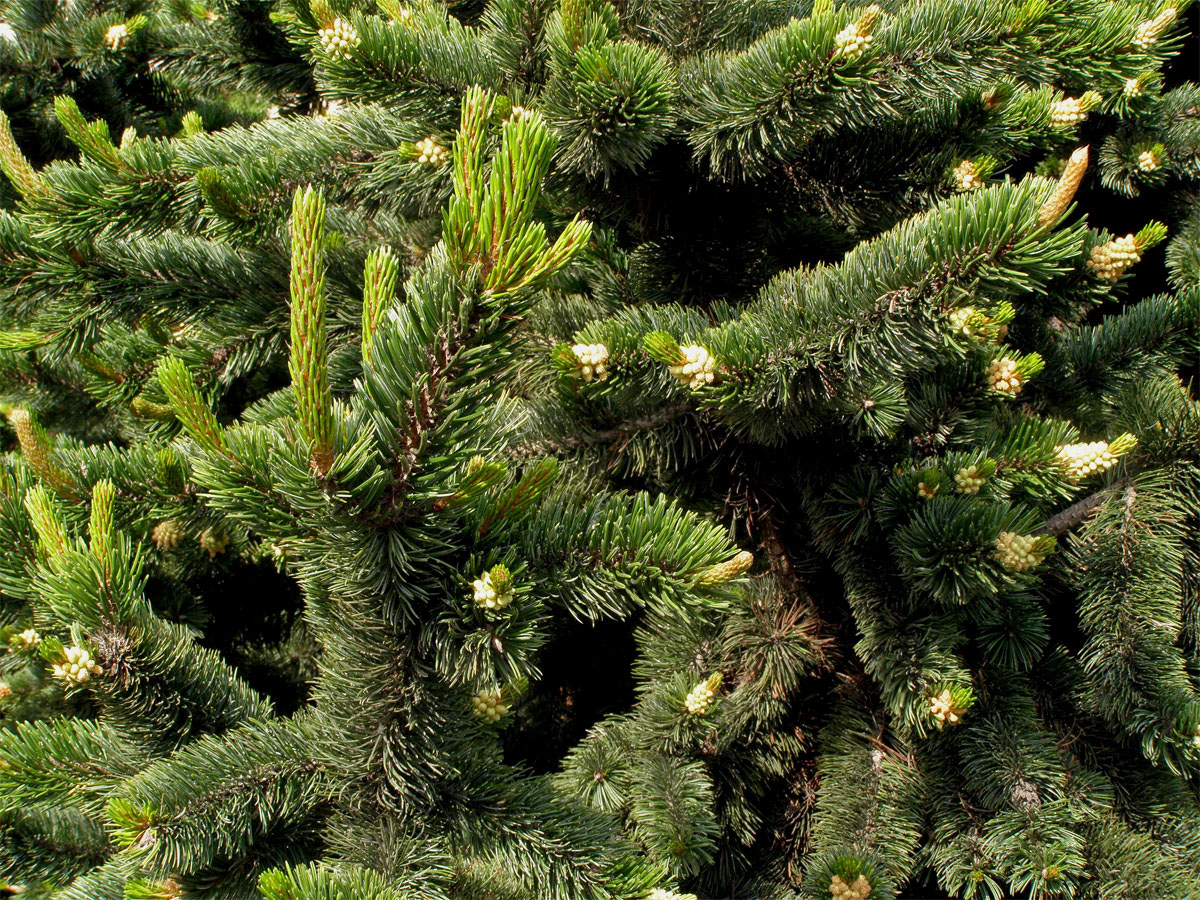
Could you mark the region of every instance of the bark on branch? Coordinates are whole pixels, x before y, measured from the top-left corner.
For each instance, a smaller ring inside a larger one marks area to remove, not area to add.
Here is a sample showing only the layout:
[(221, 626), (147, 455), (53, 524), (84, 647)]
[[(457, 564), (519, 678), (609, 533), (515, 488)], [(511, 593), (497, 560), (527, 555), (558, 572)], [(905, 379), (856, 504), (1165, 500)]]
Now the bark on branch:
[(1126, 478), (1113, 484), (1104, 487), (1054, 515), (1040, 528), (1035, 533), (1057, 536), (1072, 530), (1082, 524), (1092, 511), (1114, 493), (1126, 487), (1129, 482)]

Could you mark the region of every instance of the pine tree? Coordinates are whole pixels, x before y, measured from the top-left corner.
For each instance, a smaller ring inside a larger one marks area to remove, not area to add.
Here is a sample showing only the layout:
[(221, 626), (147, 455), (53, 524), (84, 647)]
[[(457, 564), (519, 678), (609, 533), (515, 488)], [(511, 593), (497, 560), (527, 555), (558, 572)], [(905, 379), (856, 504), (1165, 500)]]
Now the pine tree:
[[(20, 44), (59, 59), (119, 44), (129, 61), (88, 71), (111, 91), (96, 109), (53, 65), (19, 103), (4, 88), (0, 157), (11, 202), (0, 211), (0, 372), (10, 445), (0, 475), (0, 877), (10, 893), (77, 900), (265, 897), (269, 900), (821, 898), (1200, 898), (1200, 412), (1192, 382), (1200, 364), (1200, 88), (1163, 75), (1184, 41), (1188, 4), (1158, 0), (919, 0), (873, 4), (768, 0), (492, 0), (486, 3), (295, 0), (280, 4), (6, 11)], [(50, 107), (72, 149), (26, 123)], [(148, 59), (171, 94), (140, 93)], [(114, 143), (111, 124), (123, 115), (135, 128)]]
[[(179, 2), (95, 2), (84, 0), (44, 3), (11, 0), (0, 5), (0, 148), (12, 186), (20, 194), (29, 194), (29, 179), (9, 170), (23, 167), (21, 148), (35, 166), (79, 153), (79, 142), (129, 142), (139, 138), (183, 134), (238, 122), (246, 124), (283, 109), (307, 111), (317, 100), (310, 70), (298, 48), (290, 46), (283, 30), (269, 19), (270, 4)], [(12, 201), (9, 184), (2, 184), (0, 200)]]

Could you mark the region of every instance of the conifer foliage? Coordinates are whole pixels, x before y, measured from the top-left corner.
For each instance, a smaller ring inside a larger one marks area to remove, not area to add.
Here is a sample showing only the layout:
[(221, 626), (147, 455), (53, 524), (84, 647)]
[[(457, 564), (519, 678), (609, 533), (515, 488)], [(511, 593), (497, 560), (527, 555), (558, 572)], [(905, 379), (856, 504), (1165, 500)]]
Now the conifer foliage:
[(1165, 75), (1188, 33), (1180, 0), (900, 0), (876, 4), (797, 0), (303, 0), (123, 6), (0, 4), (0, 380), (10, 449), (0, 457), (0, 882), (11, 895), (68, 900), (469, 900), (1036, 898), (1200, 898), (1200, 357), (1200, 87)]
[[(239, 122), (248, 123), (269, 113), (274, 103), (298, 109), (316, 101), (310, 72), (299, 52), (288, 45), (285, 35), (267, 16), (268, 8), (247, 3), (162, 2), (87, 0), (41, 3), (15, 1), (0, 3), (0, 143), (8, 156), (21, 146), (36, 164), (75, 154), (87, 118), (96, 119), (89, 128), (104, 129), (126, 141), (141, 137), (184, 133)], [(0, 198), (11, 202), (11, 187), (28, 194), (28, 183), (0, 186)]]

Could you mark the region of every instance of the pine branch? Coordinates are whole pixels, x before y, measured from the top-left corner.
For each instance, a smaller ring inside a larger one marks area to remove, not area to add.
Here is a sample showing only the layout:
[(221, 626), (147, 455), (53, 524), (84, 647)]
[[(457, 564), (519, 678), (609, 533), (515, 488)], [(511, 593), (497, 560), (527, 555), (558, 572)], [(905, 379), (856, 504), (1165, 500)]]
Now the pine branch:
[(648, 415), (625, 421), (611, 427), (574, 434), (565, 434), (560, 437), (536, 440), (519, 443), (507, 451), (510, 457), (517, 459), (543, 456), (550, 453), (561, 454), (604, 445), (617, 445), (617, 449), (636, 434), (653, 431), (679, 419), (691, 412), (694, 408), (689, 404), (677, 404), (664, 407)]
[(1124, 478), (1100, 489), (1050, 517), (1043, 526), (1033, 533), (1059, 536), (1071, 531), (1083, 524), (1094, 509), (1105, 501), (1116, 491), (1123, 490), (1129, 483), (1129, 478)]

